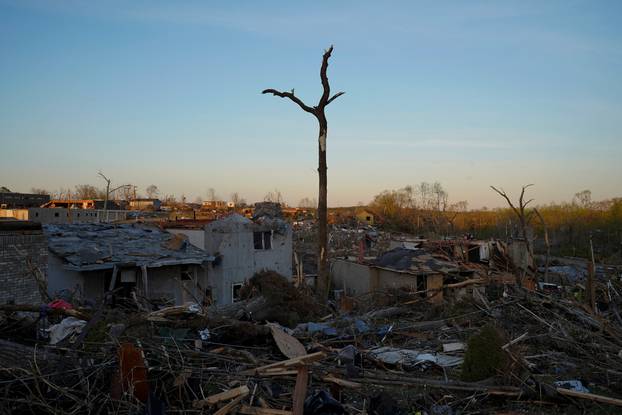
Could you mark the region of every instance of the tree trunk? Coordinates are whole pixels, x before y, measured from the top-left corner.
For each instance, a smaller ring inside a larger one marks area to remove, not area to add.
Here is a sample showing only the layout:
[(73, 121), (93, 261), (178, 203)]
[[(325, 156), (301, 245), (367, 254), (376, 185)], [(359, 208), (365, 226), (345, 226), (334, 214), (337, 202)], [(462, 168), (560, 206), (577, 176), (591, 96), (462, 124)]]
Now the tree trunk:
[(319, 123), (318, 149), (319, 167), (318, 165), (319, 183), (318, 220), (319, 224), (318, 235), (318, 267), (317, 290), (320, 295), (326, 299), (330, 285), (328, 267), (328, 228), (327, 205), (327, 173), (326, 152), (327, 122), (325, 114), (325, 108), (338, 97), (344, 94), (344, 92), (339, 92), (330, 97), (330, 87), (327, 74), (328, 61), (333, 50), (332, 44), (324, 53), (320, 70), (320, 76), (323, 89), (323, 93), (318, 105), (312, 107), (307, 105), (294, 95), (294, 89), (289, 92), (283, 92), (273, 89), (267, 89), (261, 92), (264, 94), (269, 93), (282, 98), (287, 98), (297, 104), (300, 108), (316, 117)]
[(320, 119), (318, 151), (319, 165), (318, 163), (319, 183), (318, 218), (319, 224), (318, 236), (319, 238), (318, 249), (318, 272), (317, 287), (320, 295), (325, 298), (328, 294), (329, 288), (328, 257), (328, 235), (327, 200), (327, 171), (326, 150), (327, 128), (327, 121)]

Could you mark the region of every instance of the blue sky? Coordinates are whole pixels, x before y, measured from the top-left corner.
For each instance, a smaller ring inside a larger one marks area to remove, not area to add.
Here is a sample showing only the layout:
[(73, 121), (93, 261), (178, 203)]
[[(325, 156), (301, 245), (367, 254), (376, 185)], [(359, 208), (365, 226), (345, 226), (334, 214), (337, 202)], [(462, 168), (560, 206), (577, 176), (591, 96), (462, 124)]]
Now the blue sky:
[(328, 72), (333, 90), (347, 93), (329, 106), (328, 164), (329, 168), (329, 206), (366, 202), (381, 190), (426, 181), (442, 181), (452, 200), (468, 200), (471, 207), (500, 206), (502, 201), (487, 187), (494, 184), (516, 194), (521, 184), (536, 183), (531, 194), (539, 204), (570, 199), (575, 192), (591, 188), (594, 199), (622, 196), (622, 24), (622, 1), (563, 1), (349, 2), (65, 1), (0, 0), (0, 184), (19, 192), (40, 186), (51, 190), (83, 183), (100, 184), (96, 173), (101, 169), (117, 184), (158, 185), (163, 193), (185, 194), (191, 201), (211, 187), (224, 199), (234, 190), (255, 201), (277, 187), (292, 205), (304, 196), (317, 196), (317, 122), (289, 101), (259, 94), (263, 88), (292, 89), (309, 105), (317, 101), (321, 92), (318, 73), (323, 48), (336, 45)]

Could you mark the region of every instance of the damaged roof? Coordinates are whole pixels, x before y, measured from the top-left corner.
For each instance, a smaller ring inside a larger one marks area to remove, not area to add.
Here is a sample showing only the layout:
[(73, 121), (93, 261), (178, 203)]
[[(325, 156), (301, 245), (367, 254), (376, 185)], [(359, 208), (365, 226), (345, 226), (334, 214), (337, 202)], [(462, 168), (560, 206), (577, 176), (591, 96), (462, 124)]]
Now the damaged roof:
[(261, 216), (253, 220), (247, 218), (237, 213), (233, 213), (220, 219), (210, 222), (206, 227), (209, 231), (225, 233), (243, 230), (262, 231), (269, 231), (271, 230), (281, 234), (286, 234), (290, 226), (284, 219), (267, 216)]
[(374, 266), (400, 272), (409, 273), (416, 275), (439, 273), (446, 274), (459, 272), (460, 270), (456, 264), (436, 258), (426, 250), (419, 249), (396, 248), (386, 252), (378, 257), (373, 265)]
[(193, 246), (180, 237), (160, 230), (156, 228), (146, 227), (135, 224), (110, 224), (85, 223), (81, 224), (45, 225), (44, 230), (48, 239), (48, 247), (51, 252), (66, 261), (66, 268), (79, 271), (85, 271), (111, 269), (115, 266), (146, 266), (152, 268), (170, 265), (191, 264), (201, 264), (212, 261), (214, 257), (208, 255), (203, 251)]

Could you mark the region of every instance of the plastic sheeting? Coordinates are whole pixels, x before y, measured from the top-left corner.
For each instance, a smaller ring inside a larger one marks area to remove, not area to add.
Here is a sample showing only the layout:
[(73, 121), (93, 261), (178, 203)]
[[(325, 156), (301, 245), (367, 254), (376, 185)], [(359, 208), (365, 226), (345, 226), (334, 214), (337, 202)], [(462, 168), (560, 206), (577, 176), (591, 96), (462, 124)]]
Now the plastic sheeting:
[(50, 344), (56, 344), (64, 339), (70, 335), (80, 333), (87, 322), (83, 320), (78, 319), (74, 317), (68, 317), (63, 319), (60, 323), (51, 326), (46, 330), (50, 335)]

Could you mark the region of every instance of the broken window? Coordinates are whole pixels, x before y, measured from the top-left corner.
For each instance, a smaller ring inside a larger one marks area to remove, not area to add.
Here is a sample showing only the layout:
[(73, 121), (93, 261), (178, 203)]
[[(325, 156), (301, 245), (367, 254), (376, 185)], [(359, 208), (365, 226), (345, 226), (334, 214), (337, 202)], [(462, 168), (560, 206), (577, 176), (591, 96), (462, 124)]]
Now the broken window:
[(181, 267), (181, 280), (184, 281), (192, 280), (192, 276), (188, 266), (186, 265), (185, 265)]
[(270, 232), (264, 232), (263, 235), (264, 249), (271, 249), (271, 241), (272, 233)]
[(423, 274), (424, 275), (419, 275), (416, 277), (417, 287), (417, 292), (419, 292), (421, 297), (426, 297), (427, 283), (427, 275)]
[(253, 232), (254, 244), (254, 248), (258, 250), (264, 250), (271, 249), (272, 241), (272, 231), (266, 231), (264, 232)]
[(232, 284), (232, 302), (236, 302), (241, 300), (241, 289), (243, 285), (243, 283), (236, 283)]
[(254, 248), (257, 249), (263, 249), (263, 243), (262, 232), (255, 232), (253, 233), (254, 243)]

